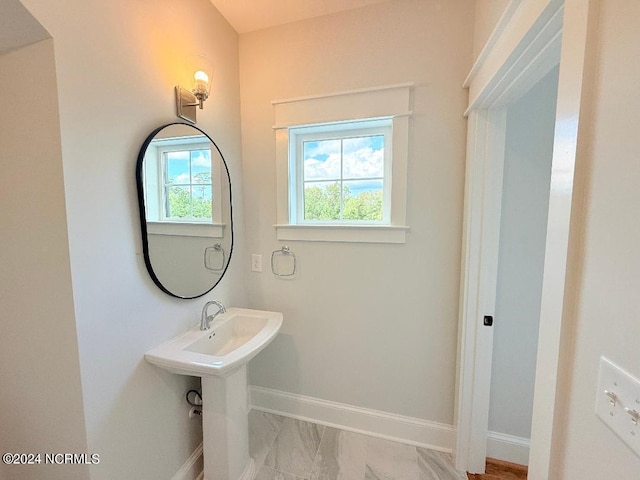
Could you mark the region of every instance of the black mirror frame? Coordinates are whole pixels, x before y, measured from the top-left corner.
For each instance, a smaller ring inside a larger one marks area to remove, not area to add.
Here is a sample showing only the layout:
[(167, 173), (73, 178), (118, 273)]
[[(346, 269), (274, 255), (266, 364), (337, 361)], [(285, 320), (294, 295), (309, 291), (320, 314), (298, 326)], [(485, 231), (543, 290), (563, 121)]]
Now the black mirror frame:
[[(205, 295), (214, 289), (220, 282), (224, 276), (228, 268), (232, 258), (234, 242), (232, 190), (231, 179), (226, 161), (222, 153), (217, 145), (209, 135), (201, 129), (191, 124), (182, 122), (174, 122), (157, 127), (145, 140), (139, 152), (136, 164), (136, 182), (142, 240), (143, 252), (144, 259), (147, 270), (151, 278), (158, 288), (167, 294), (173, 297), (186, 300), (199, 298)], [(143, 163), (147, 148), (151, 142), (160, 131), (173, 125), (185, 125), (199, 131), (209, 139), (216, 149), (220, 156), (229, 182), (229, 219), (231, 240), (230, 244), (229, 255), (225, 267), (217, 281), (207, 290), (199, 295), (191, 296), (183, 296), (177, 295), (167, 289), (161, 282), (154, 271), (151, 262), (149, 252), (146, 212), (144, 189), (143, 168)]]

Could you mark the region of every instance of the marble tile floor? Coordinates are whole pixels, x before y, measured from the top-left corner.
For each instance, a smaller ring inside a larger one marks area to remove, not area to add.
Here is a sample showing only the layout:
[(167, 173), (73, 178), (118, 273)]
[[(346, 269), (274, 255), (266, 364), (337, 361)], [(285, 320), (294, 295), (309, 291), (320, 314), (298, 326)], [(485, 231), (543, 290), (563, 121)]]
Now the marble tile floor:
[(466, 474), (454, 470), (451, 458), (448, 454), (303, 421), (263, 412), (252, 410), (249, 417), (250, 437), (250, 454), (256, 464), (257, 475), (255, 480), (467, 480)]

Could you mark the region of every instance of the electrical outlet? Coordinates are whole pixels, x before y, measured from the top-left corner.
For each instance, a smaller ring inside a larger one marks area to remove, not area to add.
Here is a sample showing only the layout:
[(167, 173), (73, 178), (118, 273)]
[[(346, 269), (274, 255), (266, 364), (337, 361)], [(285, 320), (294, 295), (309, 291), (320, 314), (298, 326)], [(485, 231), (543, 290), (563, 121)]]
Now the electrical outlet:
[(636, 455), (640, 456), (640, 381), (605, 358), (601, 356), (599, 374), (598, 389), (596, 399), (596, 413), (599, 418), (634, 451)]
[(252, 271), (257, 272), (262, 272), (262, 255), (260, 254), (252, 254), (252, 261), (251, 263)]

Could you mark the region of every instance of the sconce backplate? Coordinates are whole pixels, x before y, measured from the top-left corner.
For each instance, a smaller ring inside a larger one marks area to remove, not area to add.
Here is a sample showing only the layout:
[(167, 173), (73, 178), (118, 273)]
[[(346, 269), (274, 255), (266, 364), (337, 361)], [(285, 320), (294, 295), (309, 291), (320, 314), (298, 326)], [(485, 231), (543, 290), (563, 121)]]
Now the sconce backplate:
[(185, 120), (194, 124), (197, 123), (196, 116), (196, 105), (198, 105), (198, 100), (191, 92), (177, 85), (175, 89), (176, 98), (177, 116)]

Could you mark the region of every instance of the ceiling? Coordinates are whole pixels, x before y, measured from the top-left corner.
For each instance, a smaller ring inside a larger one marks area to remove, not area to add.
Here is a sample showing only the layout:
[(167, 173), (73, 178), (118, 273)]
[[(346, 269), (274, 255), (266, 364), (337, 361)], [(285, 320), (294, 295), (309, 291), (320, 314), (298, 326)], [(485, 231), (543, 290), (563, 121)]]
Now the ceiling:
[(49, 38), (49, 34), (46, 31), (38, 22), (23, 6), (19, 0), (0, 0), (0, 54), (7, 51), (15, 49)]
[(243, 33), (311, 18), (385, 2), (390, 0), (210, 0), (239, 34)]

